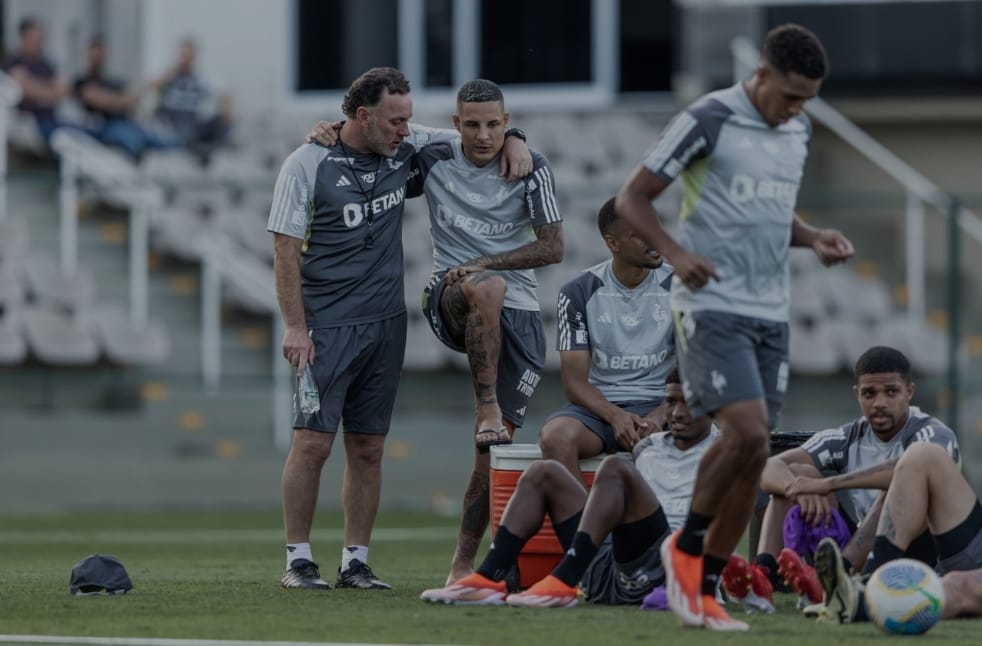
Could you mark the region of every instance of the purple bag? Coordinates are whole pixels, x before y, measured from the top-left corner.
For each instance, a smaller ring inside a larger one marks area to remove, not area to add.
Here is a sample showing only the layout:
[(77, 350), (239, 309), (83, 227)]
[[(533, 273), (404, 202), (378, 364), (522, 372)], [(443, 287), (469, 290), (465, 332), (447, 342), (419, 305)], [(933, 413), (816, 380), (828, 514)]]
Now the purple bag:
[(655, 588), (644, 598), (640, 608), (646, 610), (656, 610), (663, 611), (669, 609), (667, 599), (666, 587), (663, 585)]
[(837, 508), (831, 510), (831, 523), (827, 526), (814, 526), (804, 520), (801, 514), (801, 506), (796, 504), (789, 511), (785, 518), (783, 526), (784, 546), (795, 551), (801, 556), (809, 559), (813, 556), (819, 542), (826, 537), (832, 537), (841, 549), (851, 539), (851, 531)]

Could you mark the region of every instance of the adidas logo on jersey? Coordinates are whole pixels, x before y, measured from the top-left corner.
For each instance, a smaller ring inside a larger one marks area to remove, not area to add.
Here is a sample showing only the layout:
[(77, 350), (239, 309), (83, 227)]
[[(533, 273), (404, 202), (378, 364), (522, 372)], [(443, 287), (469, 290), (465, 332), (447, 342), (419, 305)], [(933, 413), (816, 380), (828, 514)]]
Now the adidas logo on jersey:
[(346, 177), (342, 175), (336, 183), (336, 187), (343, 187), (351, 185), (351, 181)]

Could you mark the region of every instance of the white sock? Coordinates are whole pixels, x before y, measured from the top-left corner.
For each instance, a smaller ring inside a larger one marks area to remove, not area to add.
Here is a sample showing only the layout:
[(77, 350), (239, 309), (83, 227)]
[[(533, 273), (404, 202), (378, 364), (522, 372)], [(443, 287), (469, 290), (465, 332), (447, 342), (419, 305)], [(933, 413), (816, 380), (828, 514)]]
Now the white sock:
[(287, 544), (286, 549), (286, 553), (287, 569), (289, 569), (291, 562), (297, 559), (305, 559), (311, 561), (313, 561), (310, 545), (309, 543), (296, 543), (294, 544)]
[(361, 545), (352, 545), (342, 548), (341, 571), (346, 571), (349, 567), (352, 560), (357, 560), (364, 564), (367, 564), (368, 547)]

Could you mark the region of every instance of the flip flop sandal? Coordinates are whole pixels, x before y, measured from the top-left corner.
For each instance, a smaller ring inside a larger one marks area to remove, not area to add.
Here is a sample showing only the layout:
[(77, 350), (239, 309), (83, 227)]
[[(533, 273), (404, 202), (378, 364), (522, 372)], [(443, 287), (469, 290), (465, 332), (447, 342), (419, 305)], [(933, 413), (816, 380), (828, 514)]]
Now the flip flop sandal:
[[(475, 445), (479, 453), (484, 454), (490, 452), (490, 447), (495, 446), (509, 445), (513, 443), (506, 428), (503, 427), (499, 429), (481, 429), (475, 436)], [(493, 435), (494, 439), (482, 441), (476, 438), (483, 435)]]

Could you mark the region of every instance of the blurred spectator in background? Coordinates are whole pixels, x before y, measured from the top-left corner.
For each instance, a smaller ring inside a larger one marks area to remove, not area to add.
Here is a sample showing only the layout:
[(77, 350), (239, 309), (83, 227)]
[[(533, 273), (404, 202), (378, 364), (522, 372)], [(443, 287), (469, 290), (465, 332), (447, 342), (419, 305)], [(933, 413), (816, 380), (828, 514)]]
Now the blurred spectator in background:
[(231, 99), (227, 96), (218, 97), (217, 106), (211, 102), (211, 93), (194, 72), (196, 46), (193, 40), (186, 38), (179, 45), (177, 62), (154, 83), (160, 92), (158, 115), (163, 124), (170, 128), (179, 141), (204, 159), (214, 150), (227, 142), (234, 119)]
[(56, 115), (56, 108), (70, 92), (70, 86), (58, 76), (54, 65), (44, 57), (45, 32), (40, 22), (35, 17), (24, 17), (18, 25), (18, 45), (16, 51), (3, 63), (3, 69), (18, 85), (22, 92), (22, 98), (17, 107), (23, 112), (31, 114), (35, 119), (41, 136), (47, 144), (54, 130), (63, 125)]
[(106, 55), (104, 37), (97, 35), (90, 40), (87, 52), (87, 66), (84, 74), (76, 79), (74, 87), (75, 94), (85, 110), (92, 119), (93, 134), (104, 144), (118, 147), (137, 160), (150, 148), (166, 148), (181, 145), (177, 139), (160, 135), (139, 125), (130, 116), (137, 106), (142, 92), (148, 85), (139, 88), (135, 91), (128, 91), (124, 82), (106, 77), (104, 67)]

